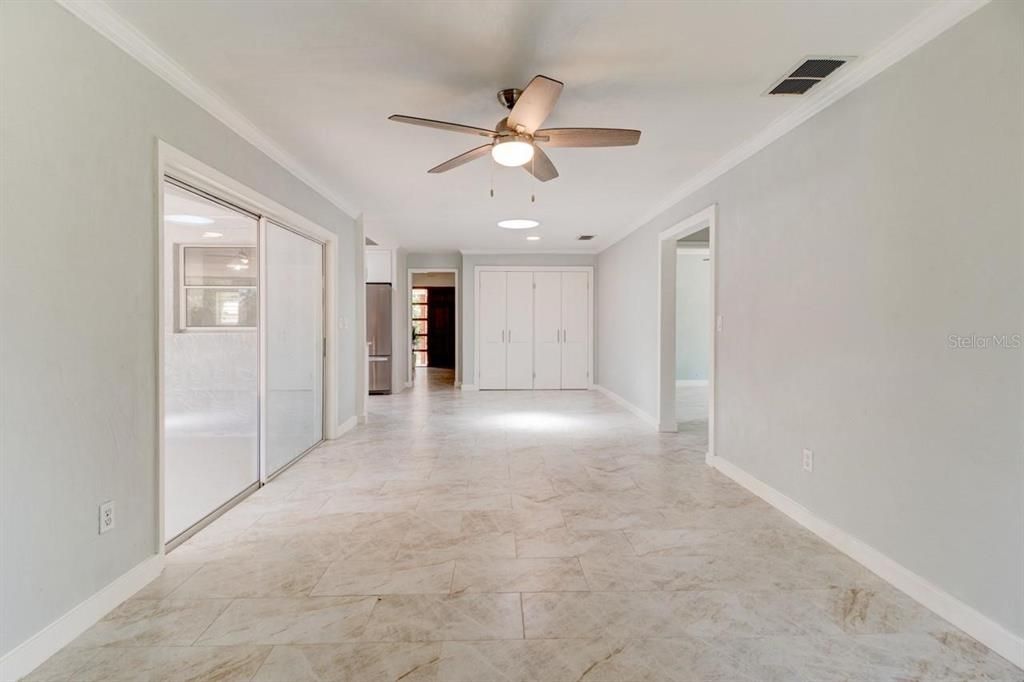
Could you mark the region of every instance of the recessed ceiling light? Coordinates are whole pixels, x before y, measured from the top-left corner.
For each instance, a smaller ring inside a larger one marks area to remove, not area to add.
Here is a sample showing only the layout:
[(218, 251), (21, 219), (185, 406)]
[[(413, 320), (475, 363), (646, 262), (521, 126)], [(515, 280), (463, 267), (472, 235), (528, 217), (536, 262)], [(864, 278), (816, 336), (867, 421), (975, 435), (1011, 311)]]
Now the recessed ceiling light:
[(530, 241), (536, 241), (541, 239), (541, 237), (536, 235), (530, 235), (532, 236), (527, 236), (526, 239)]
[(199, 225), (212, 224), (214, 220), (206, 217), (184, 214), (173, 214), (164, 216), (166, 221), (175, 223)]
[(538, 221), (530, 219), (506, 219), (498, 222), (498, 226), (505, 229), (528, 229), (536, 227), (540, 224)]
[(214, 232), (204, 232), (202, 237), (210, 239), (223, 237), (223, 233), (218, 232)]

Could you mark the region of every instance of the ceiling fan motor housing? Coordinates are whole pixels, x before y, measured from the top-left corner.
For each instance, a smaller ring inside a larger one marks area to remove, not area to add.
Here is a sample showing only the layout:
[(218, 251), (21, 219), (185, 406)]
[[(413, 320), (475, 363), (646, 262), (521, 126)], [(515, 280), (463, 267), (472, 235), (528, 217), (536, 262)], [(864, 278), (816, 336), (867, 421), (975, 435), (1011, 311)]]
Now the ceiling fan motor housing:
[(511, 88), (498, 91), (497, 98), (500, 104), (510, 110), (512, 109), (522, 93), (522, 90), (517, 88)]

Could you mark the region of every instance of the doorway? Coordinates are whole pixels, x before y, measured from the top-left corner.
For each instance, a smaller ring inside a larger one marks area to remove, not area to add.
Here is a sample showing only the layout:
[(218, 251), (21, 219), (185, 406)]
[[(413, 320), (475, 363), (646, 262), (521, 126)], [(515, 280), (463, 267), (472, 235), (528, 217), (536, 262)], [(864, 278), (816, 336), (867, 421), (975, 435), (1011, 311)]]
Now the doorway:
[(458, 272), (454, 269), (439, 270), (431, 269), (410, 269), (408, 273), (409, 297), (410, 379), (414, 385), (453, 386), (457, 384), (458, 356)]
[(675, 408), (677, 428), (687, 447), (706, 451), (708, 443), (708, 393), (709, 355), (711, 335), (711, 319), (710, 315), (711, 293), (709, 227), (677, 240), (676, 267), (676, 281)]
[(715, 424), (715, 342), (720, 323), (716, 310), (717, 283), (715, 269), (717, 206), (712, 205), (659, 234), (659, 342), (658, 365), (658, 430), (666, 432), (680, 432), (688, 447), (704, 450), (709, 458), (714, 456)]

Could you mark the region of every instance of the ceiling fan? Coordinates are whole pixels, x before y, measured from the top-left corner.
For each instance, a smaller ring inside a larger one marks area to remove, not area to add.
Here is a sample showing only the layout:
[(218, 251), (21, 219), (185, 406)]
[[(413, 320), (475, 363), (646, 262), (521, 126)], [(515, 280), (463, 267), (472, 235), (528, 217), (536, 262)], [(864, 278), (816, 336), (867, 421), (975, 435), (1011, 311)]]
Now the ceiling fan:
[(555, 147), (607, 147), (636, 145), (641, 134), (639, 130), (608, 128), (540, 128), (553, 109), (565, 84), (542, 75), (536, 75), (523, 90), (515, 88), (502, 90), (497, 93), (498, 101), (509, 110), (508, 116), (500, 120), (493, 130), (443, 121), (396, 114), (389, 117), (392, 121), (469, 134), (490, 138), (490, 142), (465, 152), (430, 169), (429, 173), (445, 172), (488, 154), (499, 164), (512, 167), (520, 166), (540, 180), (546, 182), (559, 176), (556, 168), (539, 144)]

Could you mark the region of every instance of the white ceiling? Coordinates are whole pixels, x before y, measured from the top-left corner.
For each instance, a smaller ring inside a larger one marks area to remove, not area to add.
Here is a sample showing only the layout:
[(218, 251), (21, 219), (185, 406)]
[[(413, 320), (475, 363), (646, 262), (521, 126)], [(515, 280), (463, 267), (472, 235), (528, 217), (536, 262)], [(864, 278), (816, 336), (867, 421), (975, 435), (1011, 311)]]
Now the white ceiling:
[[(207, 87), (211, 88), (299, 161), (306, 171), (364, 212), (369, 237), (391, 237), (410, 250), (599, 250), (674, 190), (801, 102), (801, 98), (768, 98), (760, 93), (807, 55), (868, 55), (935, 4), (934, 0), (562, 2), (212, 2), (109, 0), (108, 4)], [(440, 175), (427, 175), (429, 167), (480, 144), (480, 138), (392, 123), (386, 117), (395, 112), (491, 128), (504, 115), (494, 96), (500, 88), (522, 87), (538, 72), (566, 82), (565, 89), (546, 127), (630, 127), (644, 131), (638, 147), (549, 150), (562, 177), (541, 185), (520, 169), (506, 169), (484, 159)], [(525, 242), (525, 232), (498, 230), (497, 219), (535, 216), (541, 241)], [(586, 245), (574, 240), (579, 232), (598, 235)], [(492, 173), (496, 197), (489, 196)]]

